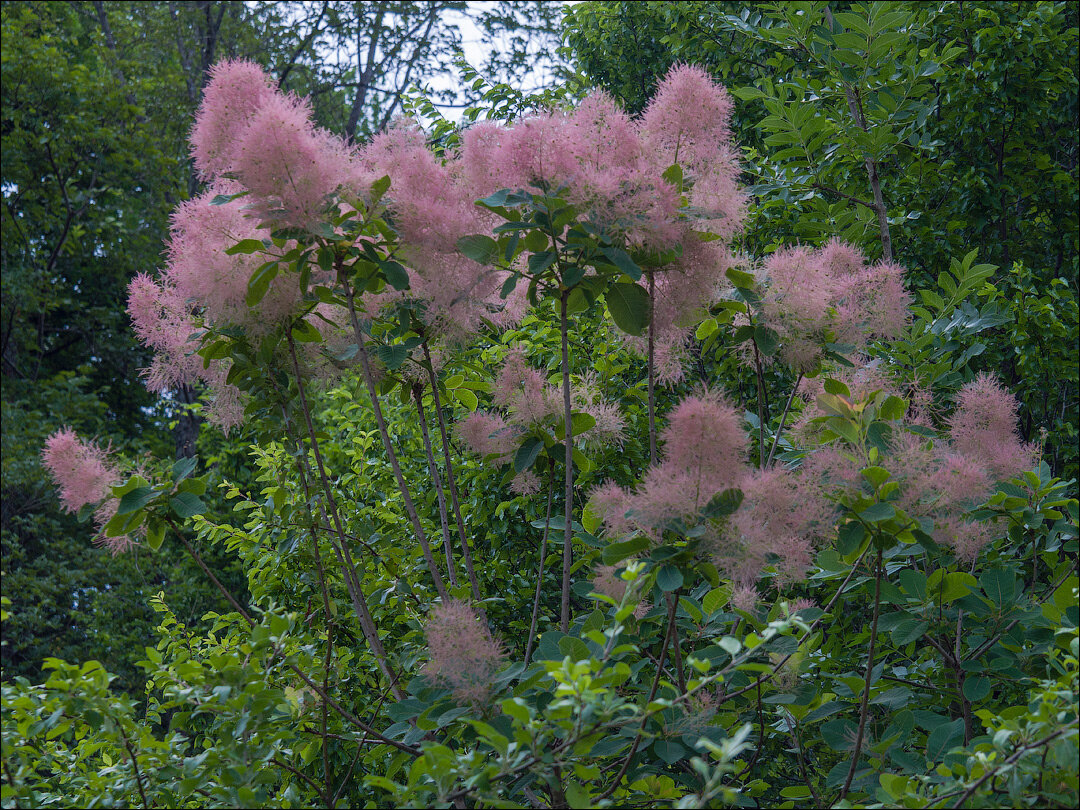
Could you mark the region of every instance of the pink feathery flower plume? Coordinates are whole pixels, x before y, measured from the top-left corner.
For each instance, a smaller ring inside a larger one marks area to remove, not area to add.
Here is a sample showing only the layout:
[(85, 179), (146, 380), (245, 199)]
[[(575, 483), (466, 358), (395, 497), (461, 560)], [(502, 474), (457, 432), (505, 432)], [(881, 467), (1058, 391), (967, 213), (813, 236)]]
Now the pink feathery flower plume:
[(981, 462), (995, 480), (1004, 480), (1034, 467), (1040, 450), (1037, 445), (1023, 442), (1018, 431), (1018, 403), (993, 375), (983, 372), (961, 389), (956, 398), (956, 408), (948, 423), (950, 439), (960, 452)]
[(634, 530), (658, 541), (671, 521), (695, 515), (717, 494), (736, 485), (744, 472), (747, 440), (738, 411), (715, 392), (705, 391), (697, 395), (685, 398), (672, 413), (661, 435), (664, 446), (664, 461), (648, 470), (641, 485), (631, 492), (610, 483), (602, 486), (593, 494), (592, 501), (603, 518), (609, 534), (618, 535)]
[(489, 696), (493, 679), (505, 660), (505, 649), (466, 602), (452, 600), (433, 607), (426, 622), (425, 632), (430, 658), (425, 670), (437, 682), (448, 686), (458, 702), (481, 703)]
[[(546, 421), (551, 424), (563, 414), (560, 389), (549, 383), (541, 372), (529, 365), (525, 352), (519, 348), (513, 348), (506, 356), (497, 373), (492, 397), (493, 405), (506, 410), (506, 416), (492, 412), (474, 412), (457, 426), (457, 436), (475, 452), (501, 465), (509, 461), (524, 433)], [(617, 403), (607, 400), (600, 391), (597, 380), (591, 376), (586, 376), (572, 383), (571, 392), (574, 412), (593, 416), (594, 424), (576, 435), (582, 444), (597, 448), (622, 444), (626, 422)], [(540, 480), (534, 473), (528, 471), (513, 478), (512, 488), (521, 494), (530, 494), (540, 489)]]
[[(656, 378), (661, 384), (674, 385), (683, 379), (685, 362), (690, 358), (687, 346), (693, 334), (693, 328), (686, 324), (698, 322), (710, 306), (718, 301), (730, 286), (726, 279), (725, 272), (732, 262), (730, 254), (721, 241), (703, 241), (695, 232), (689, 231), (684, 236), (682, 254), (656, 274), (653, 303), (654, 363)], [(641, 356), (647, 355), (647, 337), (620, 336), (624, 343)]]
[[(212, 202), (219, 194), (228, 195), (243, 188), (233, 181), (218, 181), (203, 193), (179, 205), (172, 215), (172, 227), (167, 246), (168, 261), (163, 273), (163, 282), (189, 310), (196, 306), (205, 324), (216, 327), (239, 326), (256, 336), (264, 334), (293, 316), (302, 303), (302, 296), (295, 278), (280, 274), (272, 281), (266, 294), (255, 308), (248, 307), (245, 301), (251, 276), (268, 258), (266, 253), (241, 253), (229, 255), (226, 251), (244, 239), (261, 240), (270, 239), (270, 230), (259, 227), (243, 206), (243, 198), (219, 206)], [(286, 252), (295, 245), (288, 241), (281, 251)]]
[(252, 207), (261, 217), (301, 227), (312, 227), (323, 219), (329, 207), (332, 194), (343, 186), (359, 186), (367, 178), (360, 168), (353, 150), (341, 139), (314, 125), (309, 101), (294, 96), (275, 93), (260, 105), (234, 143), (234, 169), (237, 179), (252, 192)]
[(276, 93), (276, 85), (260, 66), (250, 61), (226, 59), (210, 68), (209, 77), (190, 137), (191, 149), (197, 171), (204, 180), (211, 180), (234, 169), (235, 141), (257, 109)]
[(903, 285), (903, 268), (884, 262), (867, 267), (864, 257), (853, 248), (833, 240), (818, 251), (804, 247), (786, 248), (773, 253), (764, 264), (767, 286), (762, 299), (763, 322), (781, 338), (781, 358), (799, 372), (811, 372), (819, 362), (828, 339), (859, 349), (871, 339), (896, 337), (908, 321), (910, 298)]
[(208, 367), (204, 367), (203, 359), (197, 355), (199, 326), (193, 317), (190, 306), (170, 284), (157, 282), (146, 274), (139, 273), (129, 285), (128, 310), (136, 334), (145, 345), (155, 351), (151, 366), (143, 371), (147, 387), (153, 391), (166, 391), (185, 384), (204, 383), (211, 391), (211, 401), (206, 413), (208, 420), (226, 431), (240, 424), (243, 417), (243, 394), (227, 382), (228, 360), (213, 360)]
[(740, 169), (730, 127), (730, 119), (733, 107), (730, 95), (700, 67), (679, 65), (672, 68), (661, 82), (640, 121), (640, 135), (647, 159), (655, 172), (662, 172), (676, 162), (684, 168), (684, 182), (690, 186), (689, 200), (697, 218), (692, 227), (710, 231), (729, 241), (741, 230), (746, 214), (746, 198), (738, 188), (737, 181)]
[[(924, 435), (933, 404), (923, 389), (913, 389), (915, 409), (895, 428), (877, 464), (887, 470), (898, 489), (893, 503), (910, 517), (933, 523), (932, 534), (938, 543), (952, 548), (958, 558), (970, 563), (998, 532), (992, 523), (972, 521), (966, 516), (995, 492), (995, 482), (1018, 475), (1038, 463), (1039, 446), (1023, 442), (1016, 430), (1018, 403), (993, 376), (984, 373), (963, 387), (956, 397), (956, 408), (947, 422), (947, 434), (932, 440)], [(804, 461), (802, 468), (834, 500), (856, 497), (869, 492), (858, 461), (843, 445), (834, 443), (814, 450)], [(866, 401), (871, 395), (904, 397), (902, 390), (874, 363), (830, 374), (847, 385), (853, 402)], [(825, 413), (811, 401), (790, 434), (805, 444), (814, 443), (813, 421)], [(811, 399), (822, 387), (816, 379), (805, 386)], [(904, 428), (912, 426), (922, 429), (914, 432)]]
[(743, 503), (731, 519), (731, 524), (718, 541), (714, 550), (713, 561), (737, 583), (749, 585), (755, 581), (763, 568), (772, 560), (783, 579), (800, 580), (813, 562), (813, 553), (818, 542), (829, 536), (834, 527), (835, 506), (824, 498), (817, 479), (802, 472), (775, 467), (769, 470), (749, 470), (738, 486), (744, 495)]
[(131, 548), (133, 542), (129, 536), (105, 537), (102, 530), (116, 512), (117, 500), (111, 495), (111, 488), (120, 482), (120, 472), (110, 460), (108, 452), (95, 444), (81, 440), (73, 430), (65, 427), (51, 435), (46, 441), (42, 453), (42, 461), (60, 490), (60, 499), (65, 509), (73, 513), (90, 504), (100, 504), (95, 511), (95, 521), (100, 530), (93, 542), (110, 550), (114, 556)]
[(731, 142), (730, 117), (733, 109), (729, 94), (701, 68), (688, 65), (677, 65), (671, 69), (659, 85), (655, 94), (642, 116), (641, 135), (650, 158), (662, 170), (676, 162), (697, 171), (715, 161), (725, 146)]
[(113, 464), (109, 461), (107, 452), (94, 444), (82, 441), (72, 429), (65, 427), (51, 435), (46, 441), (42, 454), (43, 463), (59, 488), (61, 501), (68, 512), (76, 512), (86, 505), (99, 502), (110, 496), (112, 486), (118, 483), (119, 473)]
[(247, 201), (254, 212), (262, 218), (300, 227), (311, 227), (321, 221), (329, 206), (331, 195), (343, 186), (351, 191), (366, 192), (373, 179), (362, 170), (354, 150), (343, 140), (313, 124), (310, 101), (278, 91), (276, 84), (258, 65), (245, 61), (226, 60), (213, 66), (190, 138), (195, 164), (200, 176), (209, 181), (230, 175), (252, 193)]

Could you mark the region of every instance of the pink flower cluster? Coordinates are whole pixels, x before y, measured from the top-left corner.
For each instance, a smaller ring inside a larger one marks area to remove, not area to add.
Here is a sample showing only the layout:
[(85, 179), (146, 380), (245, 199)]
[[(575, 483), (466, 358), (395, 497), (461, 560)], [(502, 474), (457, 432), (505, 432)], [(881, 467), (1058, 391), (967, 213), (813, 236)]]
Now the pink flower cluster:
[[(632, 246), (657, 250), (686, 249), (663, 274), (673, 278), (658, 283), (661, 353), (677, 357), (687, 331), (670, 327), (682, 316), (713, 301), (725, 267), (725, 244), (741, 229), (746, 205), (736, 183), (738, 168), (729, 125), (731, 102), (726, 92), (699, 68), (684, 66), (674, 68), (661, 85), (651, 106), (639, 120), (632, 119), (604, 92), (591, 93), (573, 110), (547, 110), (506, 125), (481, 121), (463, 133), (461, 147), (441, 161), (427, 148), (423, 134), (411, 121), (400, 122), (376, 138), (361, 153), (363, 168), (370, 176), (388, 176), (392, 182), (385, 197), (402, 240), (402, 256), (413, 272), (409, 294), (428, 305), (428, 320), (437, 331), (471, 333), (483, 319), (514, 322), (525, 306), (520, 287), (504, 302), (499, 293), (506, 276), (462, 257), (456, 246), (462, 236), (489, 233), (499, 219), (474, 202), (504, 188), (559, 196), (575, 207), (579, 217), (608, 232), (624, 234)], [(699, 227), (720, 235), (726, 241), (707, 245), (693, 237)], [(662, 176), (675, 161), (683, 166), (683, 183)], [(682, 375), (673, 361), (670, 379)]]
[(108, 538), (101, 531), (116, 512), (117, 500), (111, 495), (111, 488), (120, 482), (120, 472), (109, 458), (108, 452), (93, 443), (82, 441), (72, 429), (64, 427), (47, 438), (42, 453), (42, 462), (59, 488), (61, 501), (67, 511), (74, 513), (88, 505), (98, 504), (94, 518), (100, 530), (94, 542), (107, 548), (115, 555), (127, 550), (133, 545), (132, 540), (127, 536)]
[(496, 223), (492, 214), (475, 205), (477, 195), (454, 161), (442, 162), (427, 148), (424, 134), (414, 122), (404, 118), (373, 139), (361, 152), (361, 165), (374, 177), (388, 176), (392, 182), (385, 198), (391, 212), (393, 224), (401, 240), (401, 258), (410, 268), (410, 288), (406, 296), (424, 304), (426, 325), (433, 332), (456, 341), (474, 333), (486, 319), (503, 328), (519, 320), (524, 311), (523, 289), (504, 301), (499, 294), (507, 273), (489, 268), (463, 256), (457, 249), (458, 240), (467, 235), (489, 233)]
[(750, 590), (763, 568), (773, 563), (784, 577), (797, 578), (810, 566), (816, 542), (831, 533), (834, 511), (813, 479), (799, 472), (782, 468), (758, 471), (746, 462), (747, 442), (739, 412), (717, 394), (706, 391), (683, 400), (671, 414), (661, 437), (664, 444), (664, 461), (649, 469), (641, 485), (631, 492), (610, 482), (595, 490), (590, 501), (603, 518), (608, 536), (617, 537), (639, 533), (658, 543), (676, 520), (683, 520), (688, 527), (701, 523), (700, 513), (714, 497), (728, 489), (740, 489), (745, 497), (735, 514), (721, 521), (708, 521), (705, 544), (715, 564), (738, 585)]
[[(530, 366), (523, 350), (514, 347), (506, 356), (497, 373), (493, 393), (493, 404), (506, 412), (478, 411), (470, 414), (456, 426), (457, 437), (476, 453), (501, 465), (507, 463), (520, 444), (521, 437), (531, 429), (546, 421), (551, 423), (562, 418), (563, 407), (561, 390), (548, 382), (540, 371)], [(573, 412), (587, 414), (593, 417), (595, 424), (575, 436), (575, 443), (596, 448), (621, 444), (624, 434), (625, 420), (617, 404), (606, 399), (600, 391), (597, 381), (590, 375), (573, 382), (571, 393)], [(531, 494), (539, 489), (541, 483), (534, 473), (528, 471), (515, 477), (512, 483), (513, 489), (521, 494)]]
[(594, 91), (575, 109), (549, 111), (521, 119), (509, 127), (485, 122), (466, 131), (458, 158), (461, 173), (477, 196), (485, 196), (501, 188), (558, 193), (596, 226), (626, 233), (633, 244), (662, 249), (675, 245), (685, 236), (686, 226), (679, 220), (680, 188), (661, 175), (676, 162), (682, 166), (690, 203), (701, 221), (710, 221), (710, 230), (729, 237), (738, 231), (744, 217), (744, 201), (735, 184), (738, 171), (730, 129), (731, 99), (702, 69), (685, 65), (673, 68), (661, 83), (651, 104), (640, 119), (632, 119), (603, 91)]
[(159, 282), (140, 272), (131, 282), (128, 289), (128, 312), (137, 335), (144, 344), (155, 351), (151, 366), (143, 372), (149, 390), (163, 392), (185, 385), (200, 383), (210, 390), (210, 403), (205, 412), (209, 421), (227, 431), (243, 422), (244, 399), (240, 390), (226, 383), (229, 365), (226, 360), (214, 360), (206, 367), (202, 358), (196, 354), (200, 327), (192, 309), (175, 287), (166, 280)]
[(801, 247), (781, 249), (767, 259), (763, 268), (767, 280), (762, 302), (763, 323), (777, 333), (781, 341), (781, 358), (799, 372), (811, 372), (818, 364), (827, 341), (858, 348), (874, 337), (896, 337), (907, 322), (910, 297), (903, 285), (903, 267), (883, 262), (871, 266), (855, 248), (834, 240), (818, 250)]
[(435, 681), (449, 687), (457, 700), (464, 703), (481, 703), (488, 697), (494, 677), (503, 664), (505, 657), (505, 649), (501, 642), (493, 638), (488, 628), (466, 602), (453, 600), (433, 606), (424, 629), (430, 658), (425, 670)]
[(364, 174), (355, 152), (346, 142), (313, 125), (309, 101), (279, 92), (271, 79), (256, 64), (238, 60), (226, 60), (214, 65), (190, 138), (195, 165), (203, 179), (210, 181), (229, 175), (251, 192), (250, 205), (263, 218), (299, 227), (310, 227), (320, 221), (328, 208), (331, 196), (340, 188), (366, 189), (371, 179)]
[[(204, 193), (180, 204), (174, 213), (167, 248), (167, 263), (159, 281), (141, 273), (130, 283), (128, 310), (139, 338), (156, 353), (151, 367), (145, 371), (148, 387), (163, 392), (181, 385), (200, 384), (210, 388), (209, 420), (227, 429), (242, 422), (244, 399), (240, 391), (226, 382), (228, 362), (217, 360), (206, 366), (195, 353), (204, 327), (240, 327), (256, 339), (295, 315), (302, 300), (296, 279), (277, 275), (255, 310), (245, 303), (250, 279), (265, 262), (283, 256), (296, 245), (292, 241), (254, 253), (227, 254), (228, 249), (247, 239), (271, 245), (272, 224), (310, 227), (323, 220), (335, 192), (341, 188), (365, 192), (371, 183), (354, 151), (341, 140), (314, 126), (308, 102), (278, 92), (272, 80), (254, 63), (227, 59), (213, 68), (190, 138), (196, 169), (210, 184)], [(322, 304), (319, 312), (332, 322), (345, 323), (343, 315)], [(305, 363), (321, 367), (310, 349), (304, 351)], [(216, 197), (240, 197), (215, 206)], [(329, 331), (320, 319), (320, 331)]]
[[(952, 547), (959, 558), (972, 562), (986, 543), (994, 539), (995, 531), (993, 524), (970, 521), (965, 514), (994, 493), (996, 483), (1031, 469), (1038, 462), (1039, 446), (1023, 442), (1017, 430), (1018, 405), (1012, 396), (992, 375), (982, 373), (960, 390), (944, 434), (938, 440), (905, 429), (906, 425), (927, 428), (929, 402), (909, 412), (902, 425), (894, 426), (887, 453), (875, 463), (887, 470), (900, 489), (892, 502), (912, 518), (933, 520), (933, 535), (939, 543)], [(837, 495), (856, 495), (867, 486), (857, 456), (844, 447), (833, 443), (812, 453), (804, 463), (807, 473), (816, 477), (825, 489)], [(833, 376), (845, 378), (854, 402), (864, 401), (877, 393), (900, 395), (893, 384), (878, 369), (866, 366)], [(813, 418), (823, 415), (817, 405), (809, 405), (794, 433), (808, 436), (813, 429)]]
[(746, 468), (745, 461), (747, 442), (738, 411), (715, 392), (706, 391), (687, 398), (674, 409), (660, 437), (664, 444), (664, 460), (648, 470), (642, 483), (635, 491), (628, 491), (612, 483), (606, 484), (593, 493), (592, 502), (603, 518), (609, 534), (641, 533), (658, 542), (670, 523), (678, 519), (693, 518), (715, 495), (737, 485)]

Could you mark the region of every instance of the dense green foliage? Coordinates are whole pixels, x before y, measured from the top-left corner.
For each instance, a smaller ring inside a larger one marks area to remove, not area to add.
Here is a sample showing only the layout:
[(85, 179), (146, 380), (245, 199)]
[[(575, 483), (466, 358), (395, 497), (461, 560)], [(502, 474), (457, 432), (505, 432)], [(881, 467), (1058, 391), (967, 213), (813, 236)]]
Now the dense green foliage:
[[(366, 348), (380, 361), (379, 400), (423, 529), (442, 558), (440, 501), (426, 456), (418, 405), (437, 444), (437, 424), (495, 407), (494, 371), (514, 347), (557, 385), (568, 319), (568, 374), (618, 405), (626, 425), (622, 446), (561, 444), (588, 426), (585, 413), (538, 424), (503, 467), (455, 447), (453, 465), (485, 623), (507, 652), (481, 698), (462, 696), (433, 674), (426, 626), (439, 595), (379, 436), (366, 379), (355, 366), (328, 383), (303, 378), (295, 350), (321, 346), (314, 306), (394, 286), (394, 222), (377, 200), (304, 235), (279, 272), (308, 292), (304, 266), (337, 267), (335, 285), (312, 288), (302, 316), (255, 341), (209, 328), (200, 352), (232, 360), (231, 379), (251, 397), (246, 426), (228, 436), (198, 430), (198, 390), (156, 400), (137, 377), (150, 358), (131, 336), (122, 300), (132, 274), (158, 265), (171, 207), (196, 191), (184, 141), (206, 67), (222, 55), (252, 56), (312, 98), (318, 120), (341, 133), (375, 132), (401, 103), (435, 114), (407, 85), (452, 69), (453, 29), (420, 37), (429, 4), (394, 4), (419, 52), (378, 68), (399, 94), (357, 100), (363, 65), (334, 66), (321, 49), (359, 30), (391, 33), (376, 4), (3, 3), (3, 806), (818, 806), (1074, 806), (1078, 794), (1078, 361), (1077, 9), (1064, 3), (786, 4), (582, 2), (566, 10), (564, 42), (579, 76), (540, 97), (470, 70), (469, 118), (513, 118), (539, 99), (559, 104), (594, 82), (638, 113), (672, 63), (700, 63), (731, 88), (751, 204), (740, 250), (758, 259), (785, 245), (842, 238), (908, 267), (913, 316), (898, 339), (869, 345), (870, 362), (929, 393), (930, 423), (915, 424), (902, 397), (849, 387), (840, 346), (820, 370), (821, 397), (804, 402), (792, 392), (802, 378), (778, 360), (757, 373), (743, 353), (774, 354), (776, 335), (732, 322), (758, 313), (762, 289), (737, 270), (724, 305), (695, 314), (686, 379), (655, 395), (661, 421), (681, 398), (708, 384), (742, 408), (755, 460), (772, 448), (792, 469), (823, 446), (839, 447), (862, 468), (862, 489), (843, 495), (805, 579), (793, 582), (770, 563), (749, 605), (704, 552), (702, 537), (737, 511), (744, 495), (732, 489), (652, 539), (605, 535), (588, 495), (605, 480), (632, 487), (648, 469), (650, 387), (644, 363), (620, 334), (645, 331), (649, 301), (631, 280), (661, 261), (587, 227), (556, 193), (488, 198), (507, 227), (461, 248), (484, 262), (550, 253), (529, 314), (515, 327), (444, 348), (432, 366), (419, 314), (406, 307), (356, 328), (356, 345), (334, 357), (340, 367)], [(1022, 437), (1043, 442), (1041, 463), (1009, 480), (966, 516), (992, 528), (975, 559), (932, 540), (930, 523), (901, 509), (889, 436), (909, 433), (943, 443), (958, 390), (990, 368), (1017, 398)], [(128, 465), (112, 532), (145, 531), (135, 553), (112, 556), (91, 544), (88, 524), (60, 510), (38, 456), (46, 436), (65, 424), (109, 444)], [(385, 657), (373, 649), (341, 551), (349, 548)], [(600, 565), (621, 569), (621, 599), (596, 586)], [(540, 491), (523, 496), (511, 483), (522, 470), (536, 472)], [(493, 31), (521, 24), (502, 7), (481, 21)], [(528, 37), (496, 68), (514, 70), (528, 57)], [(451, 149), (459, 136), (444, 118), (431, 139)], [(524, 30), (548, 30), (551, 12), (530, 11)], [(571, 580), (569, 614), (559, 615), (564, 561)], [(452, 597), (476, 596), (461, 570)], [(783, 432), (804, 414), (814, 429)]]

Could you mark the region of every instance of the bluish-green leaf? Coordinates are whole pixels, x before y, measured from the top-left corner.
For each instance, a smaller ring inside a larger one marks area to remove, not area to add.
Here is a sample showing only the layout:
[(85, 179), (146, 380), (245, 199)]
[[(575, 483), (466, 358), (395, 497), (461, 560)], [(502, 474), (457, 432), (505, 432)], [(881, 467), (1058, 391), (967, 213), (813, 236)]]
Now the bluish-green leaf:
[(513, 463), (515, 472), (520, 473), (530, 469), (544, 446), (544, 442), (540, 439), (534, 437), (529, 440), (520, 447), (515, 454)]
[(606, 301), (613, 320), (622, 331), (634, 336), (641, 336), (648, 326), (650, 314), (650, 301), (647, 291), (636, 284), (617, 283), (610, 285), (606, 293)]
[(625, 251), (617, 247), (611, 246), (606, 246), (601, 248), (601, 253), (610, 261), (622, 272), (636, 281), (640, 279), (642, 275), (642, 270)]
[(177, 493), (177, 494), (170, 499), (170, 505), (174, 513), (180, 518), (185, 519), (201, 514), (205, 511), (205, 506), (202, 500), (197, 496), (191, 493), (185, 492)]
[(489, 264), (498, 254), (498, 244), (492, 237), (481, 234), (474, 234), (460, 237), (456, 243), (458, 251), (467, 257), (481, 264)]

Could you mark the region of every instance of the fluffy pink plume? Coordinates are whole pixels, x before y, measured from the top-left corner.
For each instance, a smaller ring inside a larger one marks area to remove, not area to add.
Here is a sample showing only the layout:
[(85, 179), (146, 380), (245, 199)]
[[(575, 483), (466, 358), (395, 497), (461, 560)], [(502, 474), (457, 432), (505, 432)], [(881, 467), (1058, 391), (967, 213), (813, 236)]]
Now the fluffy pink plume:
[(992, 523), (970, 521), (955, 517), (948, 517), (935, 521), (935, 540), (951, 547), (959, 560), (966, 563), (972, 563), (987, 544), (994, 540), (998, 532)]
[(661, 82), (642, 119), (642, 136), (652, 161), (663, 164), (661, 171), (675, 162), (696, 170), (717, 159), (722, 148), (731, 141), (730, 121), (732, 103), (727, 91), (698, 66), (681, 65), (672, 68)]
[(667, 426), (659, 433), (664, 446), (665, 463), (701, 479), (702, 483), (714, 493), (733, 485), (745, 460), (747, 449), (747, 440), (739, 411), (716, 392), (706, 391), (686, 398), (669, 414)]
[(860, 349), (872, 338), (896, 337), (907, 323), (910, 298), (903, 285), (903, 269), (897, 265), (882, 263), (867, 267), (864, 258), (853, 248), (833, 240), (818, 251), (800, 247), (780, 249), (766, 260), (764, 269), (768, 280), (762, 303), (765, 324), (775, 331), (781, 339), (781, 356), (788, 365), (801, 372), (810, 372), (817, 366), (828, 339)]
[(425, 629), (430, 659), (425, 671), (436, 681), (449, 687), (458, 701), (479, 703), (486, 699), (490, 691), (492, 680), (504, 662), (505, 652), (502, 644), (493, 638), (487, 627), (477, 616), (466, 602), (452, 600), (435, 606), (430, 612)]
[(82, 441), (73, 430), (65, 427), (53, 434), (47, 439), (42, 452), (43, 463), (60, 490), (60, 500), (68, 512), (76, 512), (86, 505), (100, 503), (93, 515), (99, 530), (93, 543), (109, 550), (114, 556), (130, 549), (135, 543), (129, 536), (105, 537), (103, 528), (115, 514), (118, 501), (111, 495), (111, 487), (120, 483), (120, 472), (110, 460), (107, 452), (95, 444)]
[(664, 461), (648, 470), (642, 483), (632, 492), (625, 491), (613, 484), (606, 484), (593, 493), (593, 503), (603, 519), (609, 535), (618, 535), (635, 530), (658, 541), (671, 521), (695, 515), (718, 493), (737, 484), (744, 472), (747, 441), (738, 412), (717, 394), (707, 391), (683, 400), (670, 415), (668, 424), (660, 434), (664, 444)]
[(378, 135), (364, 148), (361, 159), (367, 171), (376, 177), (389, 176), (392, 182), (385, 196), (394, 217), (394, 224), (405, 243), (425, 251), (454, 252), (459, 238), (471, 234), (489, 232), (493, 224), (476, 204), (472, 189), (455, 177), (450, 168), (439, 161), (426, 146), (424, 134), (414, 122), (405, 118)]
[[(217, 194), (233, 194), (242, 188), (232, 181), (219, 181), (202, 194), (179, 205), (173, 214), (172, 228), (167, 246), (168, 262), (163, 274), (166, 282), (184, 302), (198, 307), (206, 323), (218, 327), (237, 325), (256, 335), (263, 334), (292, 315), (301, 303), (301, 295), (295, 277), (280, 275), (272, 281), (269, 290), (254, 310), (248, 307), (245, 300), (251, 275), (269, 258), (265, 253), (227, 255), (226, 250), (244, 239), (270, 239), (270, 230), (257, 228), (255, 220), (243, 208), (245, 197), (222, 205), (211, 205)], [(283, 251), (293, 246), (288, 243)]]
[(210, 79), (204, 90), (202, 99), (190, 137), (191, 149), (197, 171), (203, 179), (209, 180), (231, 170), (236, 138), (260, 106), (276, 93), (276, 83), (255, 63), (239, 60), (223, 60), (210, 68)]
[(68, 512), (76, 512), (85, 505), (101, 501), (110, 496), (112, 486), (118, 483), (119, 474), (115, 466), (111, 464), (105, 451), (93, 444), (81, 441), (71, 428), (63, 428), (47, 438), (42, 454), (43, 463), (59, 488), (61, 501)]
[(515, 348), (508, 353), (496, 377), (493, 398), (494, 404), (508, 409), (512, 422), (526, 427), (540, 422), (549, 416), (562, 415), (561, 391), (556, 387), (548, 384), (543, 374), (529, 365), (523, 351)]
[(750, 584), (756, 580), (762, 568), (772, 560), (783, 577), (790, 580), (800, 579), (811, 565), (818, 542), (830, 534), (834, 526), (835, 508), (823, 495), (816, 479), (804, 473), (776, 467), (764, 471), (751, 470), (739, 485), (745, 500), (735, 513), (717, 545), (713, 559), (715, 564), (739, 583)]
[(189, 306), (174, 287), (166, 283), (160, 284), (145, 274), (138, 274), (129, 285), (128, 310), (136, 334), (144, 344), (155, 351), (151, 366), (143, 371), (147, 386), (152, 391), (162, 392), (186, 384), (201, 383), (207, 386), (211, 395), (207, 419), (227, 431), (241, 423), (243, 411), (243, 397), (239, 390), (225, 382), (228, 371), (228, 361), (214, 360), (205, 368), (202, 358), (195, 353), (198, 347), (197, 333), (199, 329)]
[(519, 429), (509, 423), (500, 415), (488, 412), (478, 411), (470, 414), (455, 427), (459, 439), (475, 452), (482, 456), (495, 456), (502, 460), (516, 449)]
[(350, 147), (339, 138), (314, 126), (309, 102), (292, 96), (275, 94), (263, 101), (233, 146), (235, 153), (233, 168), (240, 182), (253, 193), (252, 204), (262, 217), (301, 227), (310, 227), (323, 219), (331, 196), (339, 187), (361, 186), (363, 173)]
[(1022, 442), (1017, 428), (1018, 408), (1016, 400), (994, 376), (984, 372), (962, 388), (956, 398), (956, 408), (948, 423), (950, 439), (959, 451), (981, 461), (995, 480), (1007, 479), (1031, 468), (1037, 463), (1038, 446)]

